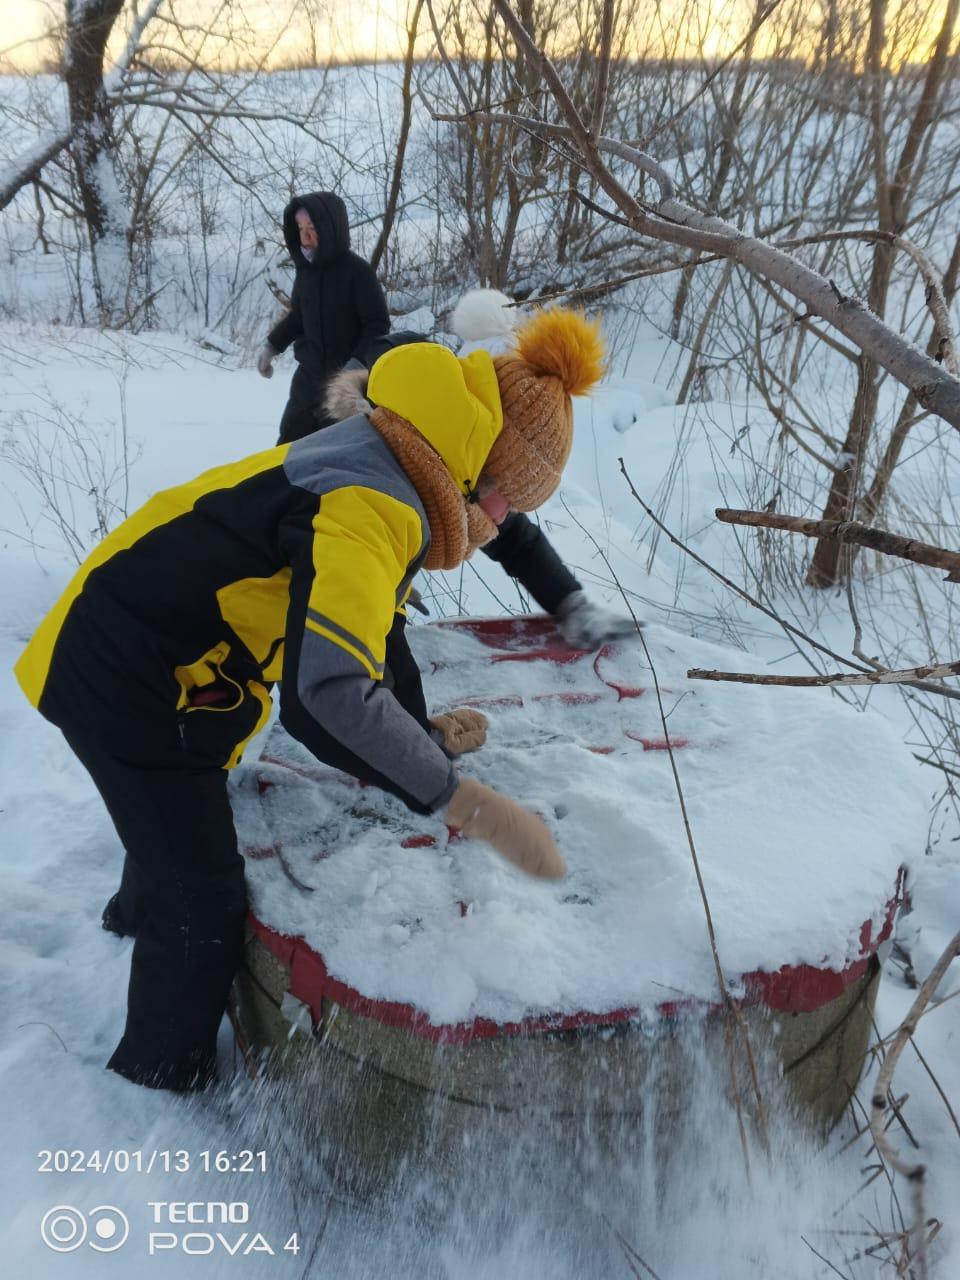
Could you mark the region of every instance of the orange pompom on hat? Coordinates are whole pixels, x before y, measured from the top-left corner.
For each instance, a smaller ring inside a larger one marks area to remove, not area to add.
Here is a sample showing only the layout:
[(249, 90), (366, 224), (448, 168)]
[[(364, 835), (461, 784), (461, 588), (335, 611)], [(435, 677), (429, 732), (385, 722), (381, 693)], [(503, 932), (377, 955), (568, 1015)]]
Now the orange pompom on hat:
[(571, 397), (587, 393), (603, 377), (605, 349), (598, 322), (588, 320), (584, 313), (557, 307), (537, 312), (516, 331), (513, 350), (494, 359), (503, 413), (503, 427), (491, 449), (482, 472), (483, 479), (496, 488), (516, 511), (533, 511), (556, 491), (572, 445), (573, 421)]

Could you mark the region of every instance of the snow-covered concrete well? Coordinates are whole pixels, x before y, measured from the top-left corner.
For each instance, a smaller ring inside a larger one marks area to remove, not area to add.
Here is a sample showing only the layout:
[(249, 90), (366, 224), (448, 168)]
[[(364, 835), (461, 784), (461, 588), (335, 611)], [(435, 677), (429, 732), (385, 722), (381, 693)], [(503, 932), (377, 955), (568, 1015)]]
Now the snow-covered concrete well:
[[(691, 1034), (719, 1059), (726, 1052), (715, 969), (649, 666), (640, 644), (631, 641), (588, 654), (563, 648), (546, 618), (416, 626), (410, 633), (431, 706), (479, 705), (491, 719), (488, 742), (461, 767), (538, 811), (551, 827), (570, 869), (562, 883), (530, 882), (484, 846), (458, 839), (438, 818), (418, 819), (392, 798), (325, 768), (276, 727), (259, 761), (239, 775), (235, 798), (253, 900), (245, 968), (238, 983), (240, 1020), (252, 1047), (272, 1050), (333, 1148), (340, 1144), (377, 1183), (429, 1141), (432, 1159), (462, 1153), (463, 1135), (480, 1123), (510, 1124), (510, 1115), (542, 1108), (574, 1135), (586, 1125), (616, 1146), (656, 1093), (657, 1125), (667, 1125), (692, 1085)], [(906, 750), (879, 714), (857, 712), (825, 691), (692, 683), (684, 675), (689, 666), (749, 669), (749, 658), (654, 626), (647, 631), (728, 986), (743, 1005), (757, 1051), (774, 1056), (794, 1098), (824, 1127), (839, 1116), (861, 1072), (879, 976), (878, 952), (891, 932), (906, 863), (923, 841), (925, 802), (906, 768), (896, 788), (879, 786)]]

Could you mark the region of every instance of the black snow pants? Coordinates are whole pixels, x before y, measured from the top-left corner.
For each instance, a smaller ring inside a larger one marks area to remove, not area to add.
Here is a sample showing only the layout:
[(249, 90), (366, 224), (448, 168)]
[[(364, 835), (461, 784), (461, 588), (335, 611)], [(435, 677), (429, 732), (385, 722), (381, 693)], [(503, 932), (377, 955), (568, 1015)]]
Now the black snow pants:
[(281, 419), (277, 444), (291, 443), (333, 423), (333, 419), (323, 414), (322, 407), (326, 384), (325, 380), (317, 376), (299, 363), (292, 379), (288, 401)]
[(148, 769), (119, 761), (72, 729), (63, 733), (98, 788), (126, 852), (119, 898), (119, 921), (124, 931), (135, 935), (125, 1032), (107, 1066), (135, 1083), (181, 1091), (203, 1088), (214, 1076), (217, 1033), (233, 978), (241, 961), (246, 910), (244, 873), (228, 796), (226, 771), (216, 768)]

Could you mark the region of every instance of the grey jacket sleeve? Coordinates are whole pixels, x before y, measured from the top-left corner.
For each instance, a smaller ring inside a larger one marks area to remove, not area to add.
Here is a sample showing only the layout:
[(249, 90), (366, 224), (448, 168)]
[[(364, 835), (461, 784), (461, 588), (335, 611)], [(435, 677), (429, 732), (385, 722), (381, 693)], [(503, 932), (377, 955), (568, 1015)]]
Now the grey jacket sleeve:
[(373, 680), (359, 660), (318, 633), (306, 628), (297, 638), (288, 634), (284, 674), (281, 690), (281, 720), (285, 727), (322, 761), (395, 794), (416, 812), (432, 813), (446, 805), (458, 782), (451, 762), (430, 735), (379, 680)]
[(448, 758), (431, 737), (380, 682), (373, 680), (349, 654), (317, 634), (307, 631), (304, 637), (299, 669), (298, 696), (303, 706), (334, 740), (373, 771), (392, 782), (395, 793), (431, 813), (446, 804), (456, 785), (456, 775)]
[[(430, 542), (425, 517), (397, 462), (374, 430), (342, 424), (318, 435), (328, 443), (297, 442), (284, 464), (289, 479), (299, 487), (323, 487), (322, 494), (304, 505), (283, 529), (292, 554), (281, 691), (281, 719), (286, 728), (322, 761), (395, 794), (417, 812), (431, 813), (445, 804), (457, 784), (451, 763), (430, 736), (425, 709), (408, 696), (406, 708), (383, 682), (397, 603)], [(413, 688), (409, 671), (404, 688)]]

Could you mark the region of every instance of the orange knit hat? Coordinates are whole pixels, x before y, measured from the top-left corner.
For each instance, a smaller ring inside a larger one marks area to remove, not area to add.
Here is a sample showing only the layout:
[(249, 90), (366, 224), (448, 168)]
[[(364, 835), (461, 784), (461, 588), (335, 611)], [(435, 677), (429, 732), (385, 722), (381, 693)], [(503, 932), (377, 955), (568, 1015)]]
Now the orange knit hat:
[(532, 511), (548, 499), (557, 488), (572, 445), (573, 422), (571, 396), (586, 394), (604, 373), (604, 345), (598, 322), (588, 320), (584, 313), (557, 307), (537, 312), (517, 330), (512, 352), (494, 359), (503, 413), (503, 428), (490, 451), (482, 474), (517, 511)]

